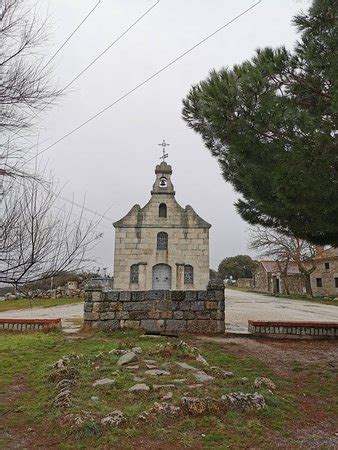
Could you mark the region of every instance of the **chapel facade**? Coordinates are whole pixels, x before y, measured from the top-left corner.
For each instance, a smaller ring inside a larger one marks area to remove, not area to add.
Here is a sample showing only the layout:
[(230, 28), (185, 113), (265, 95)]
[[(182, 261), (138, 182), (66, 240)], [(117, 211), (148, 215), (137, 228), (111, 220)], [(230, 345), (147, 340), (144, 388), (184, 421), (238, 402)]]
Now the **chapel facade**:
[(114, 285), (114, 290), (129, 290), (133, 291), (142, 290), (205, 290), (209, 280), (209, 229), (211, 225), (201, 218), (191, 206), (181, 207), (176, 200), (174, 187), (171, 180), (172, 170), (171, 166), (164, 161), (157, 165), (155, 171), (156, 177), (149, 202), (142, 208), (138, 205), (134, 205), (127, 215), (113, 224), (115, 228)]

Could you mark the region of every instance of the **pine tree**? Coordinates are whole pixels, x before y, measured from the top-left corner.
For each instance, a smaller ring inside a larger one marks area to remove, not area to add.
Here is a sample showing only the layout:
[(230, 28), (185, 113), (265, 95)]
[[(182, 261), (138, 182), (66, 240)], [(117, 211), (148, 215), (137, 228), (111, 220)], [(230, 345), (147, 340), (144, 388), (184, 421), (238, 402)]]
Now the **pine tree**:
[(219, 161), (224, 179), (230, 182), (241, 196), (235, 204), (242, 218), (250, 223), (274, 228), (318, 244), (338, 245), (338, 157), (336, 136), (337, 126), (337, 29), (335, 16), (336, 0), (315, 0), (308, 13), (295, 16), (294, 22), (302, 36), (291, 53), (283, 47), (277, 49), (267, 48), (257, 51), (252, 60), (233, 67), (211, 72), (207, 79), (192, 87), (187, 97), (183, 102), (183, 117), (189, 126), (202, 136), (206, 146)]

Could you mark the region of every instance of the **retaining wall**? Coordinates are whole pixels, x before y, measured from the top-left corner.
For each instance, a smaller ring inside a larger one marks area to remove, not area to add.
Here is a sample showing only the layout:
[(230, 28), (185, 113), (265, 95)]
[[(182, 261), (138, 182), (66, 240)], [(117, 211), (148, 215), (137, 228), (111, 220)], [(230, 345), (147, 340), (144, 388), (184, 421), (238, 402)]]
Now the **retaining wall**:
[(282, 337), (296, 337), (300, 338), (313, 337), (323, 337), (338, 338), (338, 323), (305, 322), (278, 322), (256, 321), (248, 320), (248, 329), (253, 335)]
[(61, 326), (61, 318), (55, 319), (0, 319), (0, 330), (11, 331), (33, 331), (46, 329), (50, 328), (54, 326)]
[(104, 291), (100, 285), (90, 285), (86, 287), (84, 310), (84, 323), (88, 326), (116, 330), (125, 328), (140, 329), (150, 332), (167, 332), (216, 333), (224, 333), (224, 286), (216, 283), (209, 283), (207, 291), (167, 291), (161, 290), (139, 291)]

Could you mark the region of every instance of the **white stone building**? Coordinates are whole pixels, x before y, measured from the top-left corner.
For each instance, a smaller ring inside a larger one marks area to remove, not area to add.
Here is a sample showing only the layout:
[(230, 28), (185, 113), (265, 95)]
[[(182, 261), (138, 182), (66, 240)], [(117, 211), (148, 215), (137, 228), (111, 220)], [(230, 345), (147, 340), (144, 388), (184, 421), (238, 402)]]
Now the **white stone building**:
[(209, 280), (209, 229), (211, 225), (198, 216), (191, 206), (182, 207), (176, 202), (174, 189), (171, 179), (172, 170), (170, 165), (163, 161), (155, 170), (156, 178), (149, 201), (142, 209), (139, 204), (134, 206), (125, 217), (114, 223), (115, 233), (114, 286), (114, 290), (204, 290)]

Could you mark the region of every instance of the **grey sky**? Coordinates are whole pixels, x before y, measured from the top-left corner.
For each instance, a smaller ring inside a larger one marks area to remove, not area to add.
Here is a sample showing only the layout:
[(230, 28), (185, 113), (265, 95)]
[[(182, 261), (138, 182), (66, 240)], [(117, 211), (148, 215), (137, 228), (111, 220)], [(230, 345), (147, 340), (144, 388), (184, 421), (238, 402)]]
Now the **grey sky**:
[[(62, 194), (81, 203), (86, 195), (86, 206), (104, 214), (114, 221), (125, 215), (134, 204), (138, 203), (142, 206), (148, 201), (154, 177), (154, 169), (159, 160), (161, 149), (158, 145), (164, 137), (170, 144), (168, 161), (173, 167), (173, 178), (177, 199), (181, 205), (191, 204), (198, 214), (211, 223), (210, 244), (211, 267), (215, 268), (223, 257), (247, 252), (247, 226), (237, 214), (233, 205), (237, 195), (223, 179), (216, 161), (203, 146), (200, 138), (181, 120), (182, 98), (186, 95), (191, 85), (206, 77), (211, 69), (236, 64), (250, 58), (258, 47), (284, 45), (291, 49), (296, 39), (295, 29), (291, 25), (292, 16), (310, 6), (307, 0), (263, 0), (261, 4), (146, 85), (114, 107), (103, 115), (45, 153), (44, 158), (61, 184), (67, 183)], [(161, 0), (159, 4), (93, 67), (79, 79), (53, 109), (39, 117), (40, 141), (48, 140), (40, 149), (53, 142), (123, 94), (205, 36), (255, 2), (246, 0)], [(53, 62), (53, 74), (60, 88), (66, 84), (132, 22), (153, 4), (156, 0), (102, 0), (98, 8)], [(52, 54), (94, 5), (97, 0), (49, 0), (50, 28), (50, 44), (46, 51), (46, 58)], [(94, 251), (98, 266), (112, 268), (114, 239), (113, 227), (109, 221), (102, 220), (104, 236)]]

